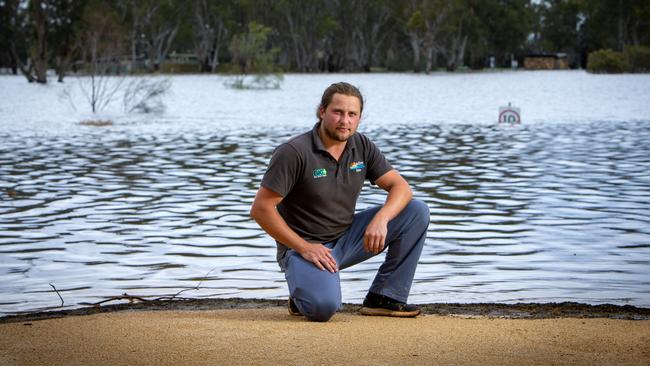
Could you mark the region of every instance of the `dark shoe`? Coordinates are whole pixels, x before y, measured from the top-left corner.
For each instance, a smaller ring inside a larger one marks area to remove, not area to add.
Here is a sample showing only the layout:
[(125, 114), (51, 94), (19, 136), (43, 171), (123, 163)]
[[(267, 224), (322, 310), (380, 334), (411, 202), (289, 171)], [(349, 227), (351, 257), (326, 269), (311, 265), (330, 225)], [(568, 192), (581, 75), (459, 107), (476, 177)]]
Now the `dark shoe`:
[(369, 292), (364, 301), (363, 306), (360, 310), (360, 313), (364, 315), (399, 317), (415, 317), (421, 313), (420, 308), (415, 305), (403, 303), (386, 296)]
[(288, 302), (288, 311), (290, 315), (295, 316), (302, 316), (295, 303), (291, 297), (289, 297)]

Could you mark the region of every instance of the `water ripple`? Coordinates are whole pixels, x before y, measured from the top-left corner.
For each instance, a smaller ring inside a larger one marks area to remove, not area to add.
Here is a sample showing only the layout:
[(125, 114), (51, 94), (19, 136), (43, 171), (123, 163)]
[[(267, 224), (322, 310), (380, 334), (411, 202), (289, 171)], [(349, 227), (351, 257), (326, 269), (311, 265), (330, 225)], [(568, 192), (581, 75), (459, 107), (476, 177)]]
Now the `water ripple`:
[[(128, 291), (141, 296), (159, 296), (193, 288), (202, 281), (201, 289), (184, 292), (196, 297), (227, 296), (280, 298), (287, 296), (283, 276), (277, 268), (274, 243), (247, 215), (273, 147), (302, 130), (284, 129), (173, 135), (163, 134), (147, 136), (118, 132), (37, 138), (0, 133), (0, 272), (2, 276), (0, 313), (49, 308), (59, 300), (48, 283), (54, 283), (69, 307), (102, 300)], [(426, 201), (431, 209), (431, 223), (411, 295), (415, 302), (550, 301), (619, 302), (650, 306), (650, 123), (634, 122), (555, 123), (504, 127), (488, 125), (424, 124), (373, 128), (367, 132), (412, 185), (416, 198)], [(341, 273), (345, 301), (360, 301), (381, 260), (380, 256)], [(360, 198), (359, 209), (383, 202), (385, 196), (377, 188), (367, 186)]]

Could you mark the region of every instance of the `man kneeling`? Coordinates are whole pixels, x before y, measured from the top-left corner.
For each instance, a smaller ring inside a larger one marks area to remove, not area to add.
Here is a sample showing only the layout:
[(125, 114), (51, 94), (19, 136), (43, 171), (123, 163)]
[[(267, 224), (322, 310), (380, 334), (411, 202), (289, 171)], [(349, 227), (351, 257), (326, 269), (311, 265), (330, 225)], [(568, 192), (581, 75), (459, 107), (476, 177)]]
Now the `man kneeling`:
[[(341, 291), (338, 271), (371, 258), (388, 248), (385, 260), (380, 267), (361, 309), (361, 314), (406, 317), (415, 317), (421, 312), (417, 306), (406, 303), (418, 261), (421, 254), (429, 221), (429, 210), (425, 202), (413, 200), (410, 186), (389, 163), (373, 142), (357, 131), (363, 108), (363, 97), (355, 86), (341, 82), (332, 85), (325, 90), (317, 111), (318, 121), (311, 131), (301, 134), (278, 146), (274, 152), (251, 209), (251, 216), (277, 243), (277, 260), (286, 277), (290, 291), (289, 312), (293, 315), (305, 315), (309, 320), (328, 321), (341, 306)], [(355, 214), (356, 202), (366, 178), (389, 193), (384, 204)]]

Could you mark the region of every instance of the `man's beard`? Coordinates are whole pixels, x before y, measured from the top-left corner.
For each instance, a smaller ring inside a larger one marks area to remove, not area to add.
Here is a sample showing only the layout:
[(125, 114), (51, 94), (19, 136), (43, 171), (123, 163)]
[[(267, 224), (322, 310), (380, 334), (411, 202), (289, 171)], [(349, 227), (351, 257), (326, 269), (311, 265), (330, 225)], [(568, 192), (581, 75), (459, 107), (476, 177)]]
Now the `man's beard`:
[(326, 135), (330, 138), (336, 141), (343, 142), (347, 141), (354, 133), (354, 131), (350, 130), (350, 134), (346, 136), (342, 136), (336, 132), (336, 129), (332, 130), (329, 130), (326, 126), (324, 129)]

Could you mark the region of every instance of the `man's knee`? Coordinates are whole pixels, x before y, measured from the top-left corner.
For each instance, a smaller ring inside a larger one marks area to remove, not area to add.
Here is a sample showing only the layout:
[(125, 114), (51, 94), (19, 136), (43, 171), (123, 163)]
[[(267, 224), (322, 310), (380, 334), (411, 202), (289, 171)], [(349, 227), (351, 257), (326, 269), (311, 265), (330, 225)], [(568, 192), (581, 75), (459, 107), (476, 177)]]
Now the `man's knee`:
[(325, 322), (329, 320), (338, 310), (340, 306), (340, 302), (335, 299), (324, 299), (317, 302), (311, 303), (306, 306), (304, 306), (303, 313), (308, 320), (321, 322)]
[(407, 206), (407, 210), (412, 213), (413, 217), (414, 224), (424, 228), (428, 227), (430, 220), (430, 211), (428, 205), (424, 201), (418, 200), (411, 200)]

